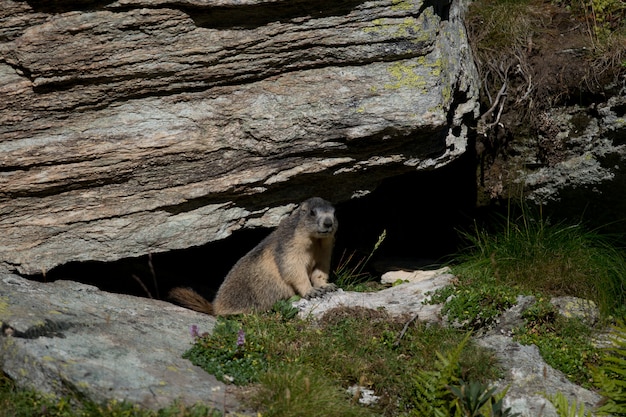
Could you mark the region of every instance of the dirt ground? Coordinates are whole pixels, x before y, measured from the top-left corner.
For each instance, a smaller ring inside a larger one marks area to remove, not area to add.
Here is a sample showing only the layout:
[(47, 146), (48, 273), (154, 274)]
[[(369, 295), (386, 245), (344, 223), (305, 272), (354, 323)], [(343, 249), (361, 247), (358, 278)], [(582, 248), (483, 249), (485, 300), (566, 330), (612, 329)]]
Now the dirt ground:
[[(563, 127), (549, 117), (548, 109), (562, 106), (577, 106), (588, 107), (593, 115), (593, 107), (619, 91), (620, 79), (624, 75), (623, 54), (626, 46), (622, 44), (618, 50), (600, 50), (587, 17), (551, 2), (533, 2), (533, 7), (527, 17), (528, 28), (510, 49), (491, 51), (485, 45), (487, 26), (484, 14), (469, 13), (468, 30), (483, 83), (481, 87), (483, 118), (477, 129), (476, 150), (480, 162), (479, 183), (479, 204), (485, 204), (514, 195), (520, 196), (524, 190), (514, 188), (516, 170), (552, 166), (564, 160), (566, 146), (559, 134)], [(505, 83), (506, 90), (498, 102), (498, 93)], [(512, 158), (519, 164), (523, 161), (522, 166), (512, 165)], [(586, 121), (581, 117), (580, 123), (585, 125)], [(483, 5), (488, 4), (487, 0), (481, 0)], [(471, 6), (481, 5), (480, 1)]]

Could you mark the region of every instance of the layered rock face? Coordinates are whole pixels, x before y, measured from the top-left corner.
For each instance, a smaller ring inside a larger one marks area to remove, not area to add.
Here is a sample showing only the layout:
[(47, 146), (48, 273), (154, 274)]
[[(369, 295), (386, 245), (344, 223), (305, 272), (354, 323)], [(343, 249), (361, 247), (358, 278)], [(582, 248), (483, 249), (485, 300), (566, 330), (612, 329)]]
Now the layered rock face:
[(534, 137), (514, 136), (498, 154), (484, 171), (483, 190), (493, 199), (503, 200), (523, 195), (531, 202), (543, 207), (544, 213), (557, 219), (567, 219), (571, 221), (582, 221), (590, 227), (613, 233), (626, 233), (626, 225), (623, 221), (626, 204), (623, 191), (626, 184), (626, 88), (602, 102), (583, 107), (579, 105), (559, 106), (538, 113), (537, 118), (540, 122)]
[(70, 261), (109, 260), (194, 246), (223, 238), (240, 228), (275, 225), (297, 202), (316, 194), (336, 202), (370, 191), (383, 178), (413, 170), (431, 169), (444, 165), (466, 151), (467, 120), (475, 119), (477, 108), (476, 74), (467, 45), (460, 4), (402, 0), (293, 2), (249, 0), (151, 0), (31, 2), (0, 0), (0, 264), (9, 270), (27, 274), (40, 273)]

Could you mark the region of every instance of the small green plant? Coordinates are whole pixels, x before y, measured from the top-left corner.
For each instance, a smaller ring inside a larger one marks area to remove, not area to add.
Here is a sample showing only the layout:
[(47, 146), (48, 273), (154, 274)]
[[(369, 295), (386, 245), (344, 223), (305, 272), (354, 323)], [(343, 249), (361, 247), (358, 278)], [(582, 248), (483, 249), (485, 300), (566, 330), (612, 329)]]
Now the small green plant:
[(336, 285), (345, 290), (356, 291), (367, 291), (369, 287), (365, 284), (372, 279), (369, 274), (362, 272), (373, 255), (378, 249), (386, 237), (386, 230), (383, 230), (369, 255), (366, 257), (355, 260), (355, 251), (348, 255), (344, 252), (334, 272), (335, 280)]
[(554, 306), (546, 300), (540, 299), (522, 314), (525, 321), (525, 325), (515, 330), (514, 339), (523, 344), (536, 344), (544, 360), (553, 367), (565, 373), (569, 379), (584, 386), (590, 386), (592, 379), (591, 367), (599, 360), (599, 350), (593, 345), (591, 337), (591, 329), (580, 320), (576, 318), (567, 318), (559, 315)]
[(617, 417), (621, 417), (626, 416), (626, 321), (620, 321), (614, 328), (614, 334), (612, 338), (612, 345), (604, 350), (604, 354), (594, 374), (596, 384), (600, 389), (600, 393), (607, 399), (604, 403), (597, 411), (603, 415), (611, 415)]
[(555, 306), (547, 300), (543, 298), (539, 298), (535, 303), (528, 308), (521, 314), (526, 323), (524, 327), (529, 333), (536, 334), (543, 332), (554, 332), (558, 318), (558, 312)]
[(555, 395), (547, 396), (546, 397), (554, 406), (556, 410), (559, 417), (591, 417), (592, 415), (590, 411), (586, 411), (583, 402), (579, 405), (576, 400), (570, 403), (568, 399), (562, 393), (558, 392)]
[(442, 417), (449, 416), (451, 408), (454, 402), (453, 392), (449, 388), (452, 384), (456, 384), (461, 379), (461, 371), (459, 363), (461, 352), (469, 340), (470, 334), (469, 332), (457, 346), (444, 355), (436, 351), (437, 359), (433, 370), (418, 370), (414, 378), (414, 395), (412, 396), (413, 410), (412, 415), (416, 416), (431, 417)]
[(518, 292), (515, 288), (499, 285), (494, 282), (483, 281), (470, 286), (450, 285), (435, 291), (431, 294), (430, 303), (445, 303), (441, 312), (446, 315), (449, 321), (454, 322), (469, 330), (475, 330), (492, 324), (501, 313), (515, 304)]
[(491, 415), (493, 417), (517, 417), (520, 415), (517, 413), (513, 413), (510, 408), (505, 407), (503, 400), (505, 396), (508, 388), (500, 393), (500, 394), (492, 396), (489, 404), (487, 404), (485, 408), (488, 410), (487, 415)]
[(219, 317), (212, 334), (197, 338), (196, 344), (182, 356), (196, 365), (201, 367), (221, 381), (241, 385), (256, 381), (260, 373), (266, 369), (265, 348), (252, 338), (246, 337), (246, 333), (241, 323), (235, 320)]
[(624, 36), (624, 19), (626, 19), (626, 4), (621, 0), (581, 0), (579, 7), (575, 8), (579, 14), (582, 14), (587, 22), (590, 34), (595, 46), (603, 50), (610, 44), (612, 35)]
[(296, 317), (299, 311), (298, 309), (293, 306), (293, 302), (298, 300), (301, 297), (295, 296), (287, 300), (280, 300), (275, 303), (272, 308), (272, 312), (279, 314), (284, 320), (290, 320)]
[(505, 408), (503, 404), (503, 395), (498, 396), (495, 394), (496, 388), (488, 386), (478, 381), (471, 381), (467, 383), (462, 380), (459, 386), (450, 386), (449, 388), (455, 398), (454, 403), (455, 411), (453, 416), (466, 417), (515, 417), (519, 414), (511, 412), (510, 408)]

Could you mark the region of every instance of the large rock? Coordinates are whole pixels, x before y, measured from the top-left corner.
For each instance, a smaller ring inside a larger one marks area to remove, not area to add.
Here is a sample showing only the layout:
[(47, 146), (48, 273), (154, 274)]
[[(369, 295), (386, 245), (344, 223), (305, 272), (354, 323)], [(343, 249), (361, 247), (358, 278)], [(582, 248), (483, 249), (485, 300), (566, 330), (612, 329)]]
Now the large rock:
[(486, 193), (502, 200), (525, 195), (528, 200), (544, 208), (544, 212), (557, 219), (582, 220), (592, 227), (606, 227), (610, 233), (625, 233), (626, 224), (622, 221), (626, 206), (623, 190), (626, 185), (626, 88), (620, 94), (612, 96), (605, 101), (586, 107), (576, 105), (552, 107), (537, 114), (539, 126), (536, 130), (536, 136), (517, 135), (506, 145), (507, 149), (497, 156), (491, 167), (485, 171), (484, 185)]
[(555, 417), (559, 415), (553, 405), (546, 397), (554, 396), (558, 393), (563, 394), (571, 404), (583, 405), (586, 410), (594, 409), (602, 398), (600, 395), (570, 382), (564, 374), (545, 363), (536, 345), (522, 345), (503, 335), (490, 335), (478, 340), (479, 344), (495, 351), (504, 372), (503, 378), (495, 383), (499, 388), (507, 390), (504, 401), (505, 407), (510, 407), (512, 412), (519, 413), (519, 417), (534, 417), (538, 416)]
[(97, 402), (118, 401), (126, 400), (149, 408), (159, 408), (169, 405), (176, 399), (187, 405), (202, 403), (222, 409), (237, 407), (237, 402), (221, 382), (181, 357), (194, 343), (189, 326), (196, 325), (200, 332), (211, 331), (215, 322), (214, 318), (160, 301), (103, 292), (94, 287), (69, 281), (58, 281), (48, 284), (29, 281), (15, 275), (0, 274), (0, 319), (4, 334), (0, 336), (0, 362), (2, 369), (21, 386), (57, 395), (78, 394)]
[[(527, 152), (523, 154), (529, 165), (539, 167), (521, 174), (519, 179), (529, 190), (529, 198), (543, 204), (569, 197), (572, 189), (578, 189), (580, 194), (595, 194), (597, 200), (607, 183), (615, 182), (613, 187), (621, 189), (624, 181), (619, 177), (623, 177), (626, 169), (626, 90), (623, 95), (612, 97), (605, 102), (589, 108), (575, 106), (554, 108), (542, 114), (543, 125), (539, 137), (543, 158), (548, 162), (542, 164)], [(583, 200), (590, 199), (588, 195), (584, 195)], [(620, 207), (620, 214), (624, 205), (623, 201)]]
[(72, 261), (109, 260), (194, 246), (221, 239), (238, 229), (274, 225), (296, 203), (316, 193), (336, 202), (371, 190), (382, 178), (413, 170), (434, 169), (455, 159), (466, 150), (467, 121), (475, 119), (477, 108), (476, 76), (462, 22), (463, 7), (456, 1), (389, 0), (324, 2), (150, 0), (29, 2), (0, 0), (0, 265), (19, 273), (35, 274)]

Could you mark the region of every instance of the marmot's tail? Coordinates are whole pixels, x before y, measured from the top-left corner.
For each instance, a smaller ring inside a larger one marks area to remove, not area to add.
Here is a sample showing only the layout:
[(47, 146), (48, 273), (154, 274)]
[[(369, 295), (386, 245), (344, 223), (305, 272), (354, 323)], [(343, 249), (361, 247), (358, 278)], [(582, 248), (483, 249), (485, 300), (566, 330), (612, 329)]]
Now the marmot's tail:
[(176, 287), (171, 290), (168, 295), (170, 298), (184, 306), (193, 310), (211, 315), (215, 314), (212, 304), (206, 299), (198, 293), (190, 288)]

